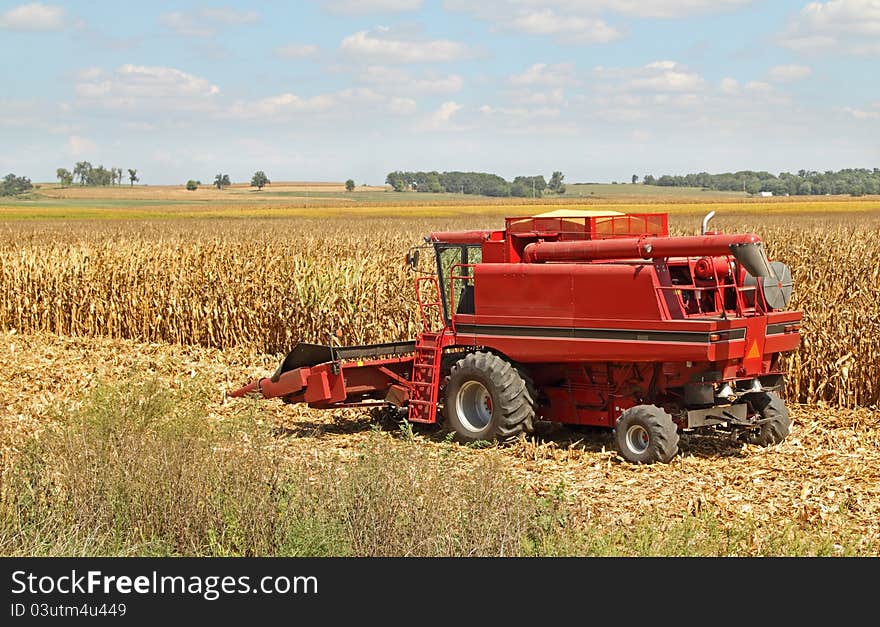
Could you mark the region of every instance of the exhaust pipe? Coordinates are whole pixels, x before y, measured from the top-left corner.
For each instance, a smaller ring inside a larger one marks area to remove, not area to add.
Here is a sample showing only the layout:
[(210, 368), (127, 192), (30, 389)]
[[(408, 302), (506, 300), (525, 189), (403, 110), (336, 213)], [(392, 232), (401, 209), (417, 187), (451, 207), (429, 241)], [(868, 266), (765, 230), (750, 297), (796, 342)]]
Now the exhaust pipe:
[(701, 235), (705, 235), (707, 233), (709, 220), (710, 221), (717, 213), (713, 210), (706, 214), (702, 220), (701, 227)]

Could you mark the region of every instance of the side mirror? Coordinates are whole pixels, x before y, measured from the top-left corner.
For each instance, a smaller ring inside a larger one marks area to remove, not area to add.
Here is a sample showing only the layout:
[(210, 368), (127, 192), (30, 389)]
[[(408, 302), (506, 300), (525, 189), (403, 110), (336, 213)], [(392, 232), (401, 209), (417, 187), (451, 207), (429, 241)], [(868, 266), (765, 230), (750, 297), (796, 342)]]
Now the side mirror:
[(418, 249), (415, 249), (408, 252), (405, 257), (405, 262), (407, 266), (411, 269), (415, 270), (418, 265), (419, 259), (419, 254), (420, 254)]

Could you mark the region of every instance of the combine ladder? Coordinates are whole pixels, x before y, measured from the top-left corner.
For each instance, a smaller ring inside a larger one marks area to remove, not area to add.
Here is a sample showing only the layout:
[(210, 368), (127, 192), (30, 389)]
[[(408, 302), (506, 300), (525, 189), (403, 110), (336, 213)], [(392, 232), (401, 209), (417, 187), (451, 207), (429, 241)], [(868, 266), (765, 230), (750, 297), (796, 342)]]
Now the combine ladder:
[[(436, 421), (440, 366), (442, 354), (443, 329), (437, 331), (432, 329), (433, 321), (438, 320), (442, 326), (442, 308), (438, 280), (433, 277), (421, 277), (416, 280), (416, 292), (423, 324), (423, 332), (417, 336), (411, 381), (412, 391), (409, 403), (409, 414), (408, 418), (411, 422), (432, 423)], [(429, 294), (423, 295), (422, 290), (424, 286)]]

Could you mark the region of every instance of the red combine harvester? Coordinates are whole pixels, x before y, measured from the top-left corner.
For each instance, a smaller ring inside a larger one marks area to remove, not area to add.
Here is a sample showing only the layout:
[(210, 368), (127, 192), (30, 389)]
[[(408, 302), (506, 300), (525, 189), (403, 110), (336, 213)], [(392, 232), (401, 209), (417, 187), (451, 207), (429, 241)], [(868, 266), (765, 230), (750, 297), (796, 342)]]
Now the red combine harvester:
[[(504, 229), (430, 233), (424, 246), (411, 250), (406, 260), (416, 273), (415, 287), (423, 328), (414, 341), (361, 346), (297, 344), (271, 377), (260, 379), (230, 393), (237, 398), (251, 393), (321, 409), (390, 405), (413, 423), (437, 423), (439, 411), (461, 440), (511, 440), (533, 431), (536, 420), (613, 429), (621, 457), (636, 463), (668, 462), (678, 453), (679, 431), (704, 428), (730, 431), (757, 445), (779, 444), (789, 433), (789, 413), (777, 392), (784, 384), (778, 356), (799, 346), (802, 313), (785, 310), (793, 290), (790, 269), (779, 261), (769, 262), (758, 235), (707, 232), (708, 214), (699, 236), (669, 237), (666, 214), (572, 213), (558, 211), (534, 217), (507, 218)], [(435, 268), (429, 273), (418, 271), (419, 251), (430, 248)]]

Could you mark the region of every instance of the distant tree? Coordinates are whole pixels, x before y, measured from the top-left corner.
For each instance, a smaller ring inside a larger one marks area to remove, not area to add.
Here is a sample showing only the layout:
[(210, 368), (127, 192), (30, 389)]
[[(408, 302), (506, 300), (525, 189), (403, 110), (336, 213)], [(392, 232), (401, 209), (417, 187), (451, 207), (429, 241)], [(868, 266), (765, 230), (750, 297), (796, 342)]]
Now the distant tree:
[(796, 170), (796, 173), (782, 172), (776, 175), (766, 171), (756, 171), (746, 170), (716, 174), (704, 172), (681, 175), (662, 175), (656, 181), (645, 176), (644, 183), (676, 187), (699, 187), (703, 189), (748, 193), (771, 192), (775, 195), (782, 195), (869, 194), (880, 193), (880, 169), (848, 168), (837, 171), (830, 170), (822, 172), (805, 169)]
[(345, 183), (345, 188), (347, 192), (352, 192), (355, 188), (355, 183), (353, 179), (347, 179)]
[(56, 177), (59, 181), (63, 187), (67, 187), (71, 185), (73, 180), (73, 175), (70, 171), (65, 168), (58, 168), (56, 171)]
[(197, 190), (199, 186), (199, 182), (195, 180), (189, 180), (186, 185), (186, 189), (189, 191), (195, 191)]
[(73, 175), (79, 179), (81, 185), (85, 185), (89, 177), (90, 173), (92, 169), (92, 165), (86, 161), (77, 162), (74, 168)]
[(517, 176), (511, 185), (510, 191), (511, 195), (519, 196), (521, 192), (521, 188), (525, 187), (525, 192), (524, 196), (537, 198), (542, 197), (544, 191), (548, 186), (543, 176)]
[(565, 188), (563, 182), (564, 178), (564, 174), (560, 171), (554, 171), (551, 176), (550, 180), (547, 185), (548, 189), (553, 192), (560, 194), (564, 192)]
[(425, 173), (422, 189), (419, 191), (434, 193), (439, 193), (443, 191), (443, 188), (440, 182), (440, 177), (439, 172), (433, 171), (431, 172)]
[(134, 183), (139, 181), (140, 180), (138, 176), (137, 175), (137, 169), (133, 169), (129, 168), (128, 171), (128, 177), (130, 182), (130, 186), (133, 186)]
[(656, 180), (654, 176), (650, 174), (648, 174), (643, 177), (643, 184), (646, 185), (657, 185)]
[(103, 165), (99, 165), (98, 167), (90, 169), (86, 181), (88, 185), (93, 186), (101, 185), (102, 186), (107, 186), (111, 184), (113, 179), (111, 170), (106, 169)]
[(0, 183), (0, 196), (11, 196), (23, 193), (32, 189), (33, 186), (29, 178), (25, 177), (20, 177), (10, 173), (4, 177)]
[(391, 185), (395, 192), (403, 192), (407, 185), (405, 174), (399, 171), (388, 173), (385, 183)]
[(225, 174), (218, 173), (215, 177), (213, 185), (217, 187), (218, 190), (222, 190), (222, 188), (231, 184), (229, 176)]
[(631, 178), (631, 180), (632, 184), (636, 184), (638, 182), (639, 178), (639, 176), (635, 174), (633, 174)]
[(269, 179), (263, 171), (257, 171), (253, 176), (251, 182), (251, 186), (257, 187), (259, 191), (266, 185), (270, 183)]
[(510, 185), (510, 195), (516, 197), (530, 197), (532, 193), (531, 187), (526, 185), (523, 181), (516, 181)]

